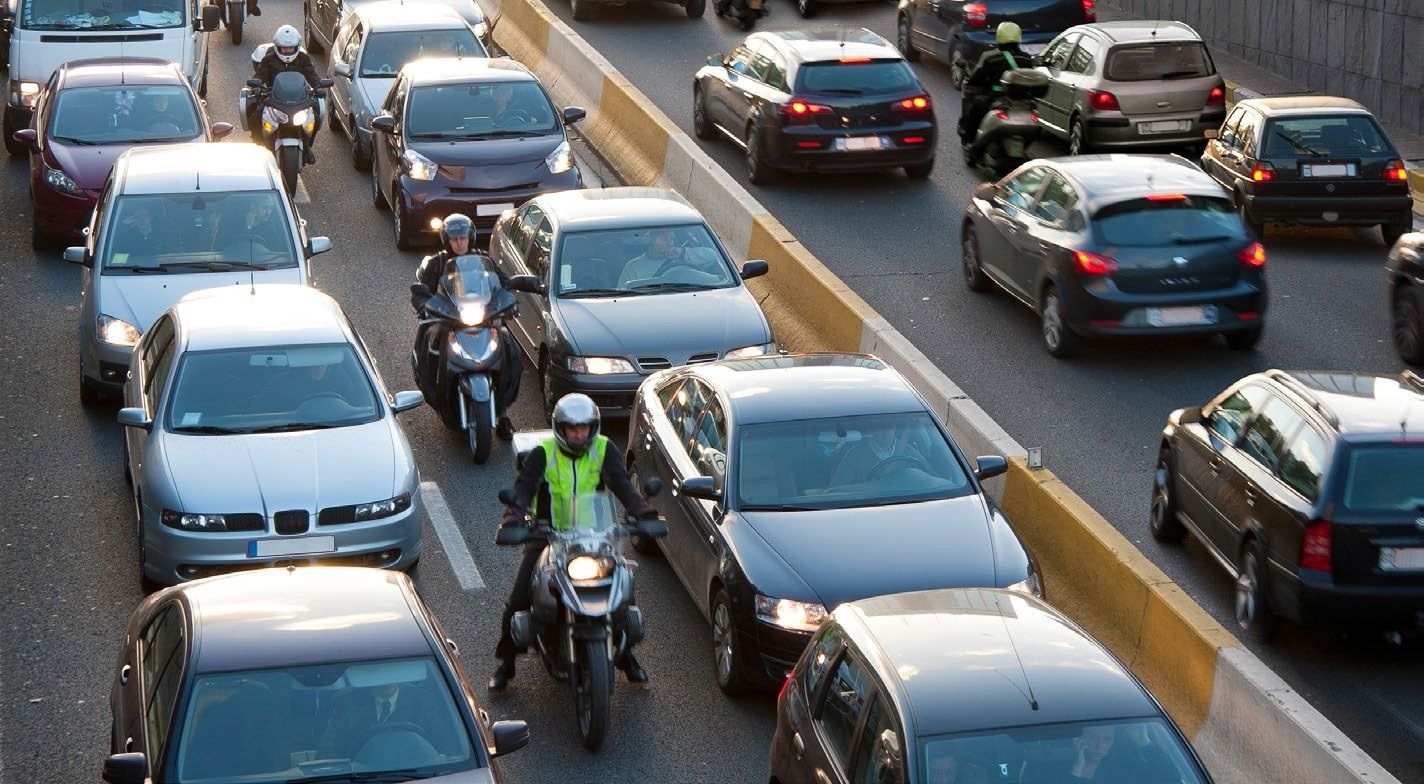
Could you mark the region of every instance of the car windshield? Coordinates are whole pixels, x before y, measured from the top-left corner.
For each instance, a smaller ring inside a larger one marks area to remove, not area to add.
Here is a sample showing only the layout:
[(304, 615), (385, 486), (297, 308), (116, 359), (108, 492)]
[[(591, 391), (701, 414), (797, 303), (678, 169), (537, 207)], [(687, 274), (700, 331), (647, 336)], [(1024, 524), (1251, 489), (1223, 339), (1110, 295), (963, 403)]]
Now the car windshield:
[(1349, 453), (1343, 500), (1344, 507), (1355, 511), (1424, 513), (1424, 444), (1413, 443), (1353, 447)]
[(90, 0), (22, 0), (20, 11), (20, 26), (26, 29), (45, 30), (119, 30), (180, 27), (184, 24), (184, 0), (117, 0), (113, 2), (94, 2)]
[(917, 411), (743, 425), (734, 468), (741, 510), (770, 510), (833, 509), (917, 502), (963, 496), (973, 492), (973, 486), (942, 432), (927, 412)]
[(1183, 79), (1211, 76), (1215, 71), (1204, 45), (1198, 41), (1182, 42), (1163, 42), (1115, 47), (1109, 54), (1105, 69), (1105, 79), (1126, 82)]
[(562, 133), (562, 127), (551, 104), (538, 84), (533, 81), (505, 81), (417, 87), (411, 93), (405, 131), (411, 139), (486, 138), (506, 136), (545, 135)]
[(190, 140), (203, 134), (198, 111), (189, 91), (184, 87), (172, 85), (143, 85), (139, 86), (110, 86), (66, 89), (58, 93), (47, 134), (51, 141), (75, 144), (107, 144), (176, 141)]
[(489, 55), (467, 25), (456, 28), (416, 31), (399, 31), (372, 34), (366, 42), (361, 59), (359, 76), (366, 78), (395, 78), (405, 64), (424, 57), (485, 57)]
[(1159, 195), (1115, 203), (1099, 209), (1092, 219), (1101, 242), (1116, 246), (1152, 246), (1200, 243), (1234, 238), (1243, 235), (1242, 221), (1227, 199), (1207, 196)]
[(706, 225), (697, 223), (662, 227), (590, 231), (564, 234), (557, 250), (555, 269), (555, 288), (559, 297), (568, 298), (641, 295), (727, 288), (736, 286), (739, 279)]
[(103, 274), (150, 274), (290, 268), (298, 265), (298, 255), (286, 206), (277, 190), (220, 193), (206, 192), (183, 194), (135, 194), (116, 197), (101, 239)]
[(1372, 117), (1361, 115), (1348, 116), (1281, 118), (1270, 121), (1264, 132), (1264, 156), (1269, 157), (1298, 157), (1302, 156), (1347, 157), (1394, 155), (1394, 149)]
[(917, 86), (917, 80), (910, 68), (902, 60), (878, 60), (861, 62), (815, 62), (806, 64), (800, 69), (797, 88), (799, 92), (812, 93), (857, 95), (904, 91)]
[(166, 427), (172, 432), (208, 435), (264, 433), (324, 429), (364, 424), (379, 419), (382, 413), (372, 381), (350, 345), (344, 344), (251, 348), (190, 352), (182, 356), (168, 406)]
[(1091, 782), (1099, 784), (1203, 784), (1204, 777), (1179, 738), (1161, 718), (1037, 725), (982, 732), (935, 736), (921, 741), (926, 784), (958, 784), (964, 782)]
[(470, 731), (460, 714), (448, 682), (435, 660), (429, 656), (195, 675), (190, 689), (184, 723), (177, 733), (176, 781), (186, 784), (297, 782), (316, 780), (389, 782), (440, 777), (479, 768), (482, 761), (470, 743)]

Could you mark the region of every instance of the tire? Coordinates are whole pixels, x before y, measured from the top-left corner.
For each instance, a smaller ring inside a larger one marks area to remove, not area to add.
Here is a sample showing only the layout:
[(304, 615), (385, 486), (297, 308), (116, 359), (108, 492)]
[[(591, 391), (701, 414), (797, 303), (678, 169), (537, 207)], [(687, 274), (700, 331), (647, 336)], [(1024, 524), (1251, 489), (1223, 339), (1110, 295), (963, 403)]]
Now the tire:
[(407, 251), (414, 249), (415, 245), (415, 240), (408, 227), (409, 220), (403, 202), (399, 201), (392, 206), (393, 220), (393, 227), (395, 238), (395, 244), (398, 250)]
[(1063, 320), (1061, 300), (1054, 286), (1050, 286), (1045, 290), (1040, 307), (1041, 335), (1045, 348), (1052, 357), (1065, 358), (1072, 356), (1079, 349), (1080, 339)]
[(1228, 348), (1235, 351), (1249, 351), (1254, 349), (1259, 342), (1263, 335), (1263, 328), (1259, 326), (1251, 329), (1224, 333), (1223, 338)]
[(706, 0), (687, 0), (684, 10), (688, 18), (693, 19), (701, 18), (705, 14), (706, 6)]
[(809, 19), (815, 15), (817, 8), (816, 0), (795, 0), (798, 14), (803, 18)]
[(541, 395), (545, 417), (551, 416), (557, 400), (554, 396), (549, 370), (549, 360), (546, 355), (542, 355), (539, 367), (539, 376)]
[(1404, 234), (1409, 233), (1413, 230), (1412, 216), (1404, 220), (1392, 223), (1381, 224), (1380, 228), (1385, 247), (1392, 248)]
[(716, 17), (720, 18), (725, 16), (730, 5), (730, 0), (713, 0), (713, 10)]
[(703, 140), (712, 140), (716, 134), (715, 129), (706, 114), (705, 95), (699, 87), (695, 87), (693, 104), (693, 129), (696, 137)]
[(371, 200), (373, 207), (379, 210), (384, 210), (388, 208), (389, 204), (381, 190), (379, 184), (377, 167), (372, 165), (370, 170), (371, 172)]
[(963, 229), (962, 244), (962, 271), (965, 287), (971, 291), (982, 293), (992, 290), (992, 283), (984, 271), (979, 261), (980, 253), (980, 248), (975, 231), (972, 225), (966, 224)]
[(897, 22), (897, 37), (896, 41), (897, 47), (906, 61), (912, 63), (919, 60), (920, 54), (913, 46), (911, 39), (911, 30), (908, 18), (904, 15), (900, 15)]
[(1266, 642), (1273, 636), (1280, 623), (1270, 604), (1268, 594), (1263, 585), (1263, 576), (1266, 572), (1266, 557), (1259, 539), (1251, 537), (1243, 544), (1238, 566), (1239, 571), (1234, 588), (1233, 614), (1237, 629), (1244, 637), (1257, 642)]
[(576, 21), (588, 21), (591, 17), (591, 10), (587, 0), (571, 0), (571, 12), (572, 18)]
[(903, 167), (907, 177), (913, 180), (923, 180), (927, 179), (931, 176), (934, 165), (934, 160), (932, 159), (928, 162), (910, 165)]
[(83, 375), (81, 370), (79, 385), (79, 395), (82, 408), (93, 408), (103, 405), (107, 398), (106, 392), (99, 383), (89, 379)]
[(303, 27), (303, 37), (307, 51), (312, 54), (316, 54), (325, 50), (312, 32), (309, 9), (304, 12)]
[(137, 569), (140, 587), (145, 595), (150, 594), (162, 588), (160, 584), (148, 577), (146, 571), (146, 548), (144, 542), (144, 528), (141, 515), (142, 504), (141, 495), (136, 490), (132, 497), (134, 502), (135, 525), (137, 545)]
[(1257, 219), (1256, 220), (1250, 211), (1244, 198), (1238, 195), (1237, 200), (1238, 211), (1244, 223), (1256, 239), (1263, 242), (1265, 238), (1265, 222)]
[(1421, 314), (1421, 302), (1416, 289), (1410, 286), (1401, 286), (1394, 291), (1392, 314), (1392, 327), (1394, 346), (1400, 358), (1405, 362), (1416, 365), (1424, 364), (1424, 314)]
[(607, 656), (606, 640), (584, 640), (576, 650), (575, 668), (578, 675), (574, 688), (574, 706), (580, 737), (585, 748), (596, 752), (604, 741), (610, 720), (610, 701), (612, 686), (612, 665)]
[(734, 696), (745, 693), (750, 689), (751, 683), (740, 662), (740, 658), (736, 647), (735, 626), (728, 596), (725, 589), (720, 588), (714, 598), (711, 613), (712, 622), (714, 675), (718, 686), (725, 694)]
[(491, 409), (492, 401), (479, 402), (468, 398), (467, 414), (469, 418), (466, 429), (467, 445), (476, 464), (482, 465), (488, 460), (493, 442), (493, 426), (491, 422), (492, 414)]
[(954, 52), (950, 59), (950, 79), (951, 87), (957, 91), (962, 91), (964, 82), (967, 77), (965, 61), (959, 52)]
[(302, 149), (298, 146), (282, 146), (279, 151), (278, 162), (285, 189), (289, 196), (294, 196), (301, 168)]
[(29, 145), (15, 140), (12, 135), (18, 130), (11, 112), (8, 108), (4, 111), (3, 126), (4, 142), (7, 152), (13, 157), (20, 157), (27, 156), (29, 151)]
[(359, 135), (353, 132), (352, 137), (352, 167), (358, 171), (368, 171), (372, 168), (373, 160), (371, 149), (360, 143)]
[(236, 25), (229, 23), (228, 27), (232, 44), (239, 45), (242, 43), (243, 35), (243, 21), (240, 17)]
[(1076, 156), (1086, 154), (1088, 149), (1085, 129), (1080, 119), (1074, 118), (1071, 123), (1068, 141), (1068, 156)]
[(210, 60), (205, 60), (203, 72), (196, 92), (201, 98), (207, 98), (208, 90)]
[(740, 29), (744, 32), (749, 32), (755, 24), (756, 14), (748, 10), (745, 15), (740, 18), (738, 23)]
[(1171, 452), (1164, 446), (1160, 451), (1156, 468), (1154, 472), (1154, 483), (1150, 508), (1149, 529), (1154, 539), (1163, 543), (1179, 543), (1187, 533), (1185, 527), (1177, 517), (1177, 510), (1172, 485)]
[(770, 183), (773, 179), (773, 171), (767, 164), (761, 149), (762, 145), (761, 136), (754, 125), (749, 125), (747, 130), (746, 169), (749, 182), (758, 185), (764, 185)]

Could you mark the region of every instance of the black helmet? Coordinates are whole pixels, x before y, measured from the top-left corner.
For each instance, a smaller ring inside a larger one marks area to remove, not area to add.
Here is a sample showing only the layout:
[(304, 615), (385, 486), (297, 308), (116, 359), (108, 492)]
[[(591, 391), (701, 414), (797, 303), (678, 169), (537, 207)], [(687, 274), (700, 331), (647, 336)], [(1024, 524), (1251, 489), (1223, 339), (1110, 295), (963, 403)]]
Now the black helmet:
[(444, 219), (440, 228), (440, 238), (442, 246), (448, 248), (451, 239), (457, 237), (473, 238), (474, 228), (472, 220), (466, 214), (454, 213)]
[[(601, 421), (601, 416), (598, 408), (588, 396), (580, 393), (571, 393), (561, 398), (555, 407), (552, 416), (552, 424), (556, 440), (561, 450), (570, 457), (579, 457), (585, 454), (599, 434)], [(578, 443), (570, 441), (564, 431), (567, 426), (589, 425), (589, 435)]]

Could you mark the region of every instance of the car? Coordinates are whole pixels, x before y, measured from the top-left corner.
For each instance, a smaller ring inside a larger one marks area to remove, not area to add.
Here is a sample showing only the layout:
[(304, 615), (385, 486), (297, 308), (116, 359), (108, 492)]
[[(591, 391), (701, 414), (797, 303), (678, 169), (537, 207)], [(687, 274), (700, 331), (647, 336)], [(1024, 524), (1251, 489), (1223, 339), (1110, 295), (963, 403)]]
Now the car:
[(456, 645), (404, 575), (359, 568), (293, 568), (212, 577), (168, 589), (142, 600), (127, 622), (112, 676), (110, 754), (103, 762), (103, 778), (111, 784), (167, 784), (198, 781), (395, 781), (436, 780), (453, 784), (503, 783), (500, 757), (526, 746), (530, 734), (524, 721), (489, 721), (461, 664)]
[(404, 64), (424, 56), (488, 57), (488, 52), (461, 17), (449, 6), (422, 2), (409, 4), (391, 1), (365, 4), (346, 14), (337, 33), (330, 60), (332, 119), (329, 126), (333, 131), (343, 131), (351, 141), (353, 165), (361, 172), (371, 165), (372, 145), (371, 119), (378, 115)]
[[(347, 15), (359, 12), (368, 5), (388, 2), (392, 0), (304, 0), (303, 13), (304, 43), (307, 49), (313, 53), (332, 50), (341, 24)], [(493, 53), (496, 49), (492, 34), (493, 24), (489, 22), (477, 0), (416, 0), (407, 4), (408, 9), (418, 5), (443, 5), (453, 10), (464, 19), (486, 50)]]
[(83, 242), (83, 233), (114, 160), (126, 150), (139, 145), (180, 142), (207, 142), (223, 138), (233, 130), (229, 123), (209, 124), (205, 109), (176, 64), (162, 60), (109, 58), (68, 62), (58, 67), (36, 99), (33, 126), (16, 132), (16, 138), (30, 146), (31, 246), (40, 251), (58, 243)]
[(626, 417), (637, 389), (647, 376), (661, 369), (731, 357), (759, 356), (776, 350), (769, 322), (743, 281), (768, 272), (765, 260), (746, 261), (739, 271), (703, 216), (672, 191), (655, 188), (621, 187), (543, 195), (499, 218), (490, 245), (491, 256), (503, 276), (534, 275), (542, 284), (538, 293), (518, 293), (519, 308), (509, 327), (539, 376), (545, 411), (570, 392), (590, 395), (605, 416)]
[(1424, 365), (1424, 232), (1404, 234), (1391, 249), (1386, 266), (1393, 337), (1396, 350), (1402, 360), (1414, 365)]
[(1043, 54), (1049, 42), (1072, 26), (1097, 21), (1096, 0), (971, 0), (897, 0), (897, 47), (912, 63), (923, 54), (950, 66), (951, 85), (957, 90), (984, 52), (994, 49), (998, 24), (1009, 22), (1018, 23), (1022, 32), (1022, 50), (1031, 55)]
[(186, 293), (204, 288), (262, 283), (312, 283), (310, 258), (331, 248), (328, 237), (307, 235), (304, 222), (286, 194), (272, 155), (262, 147), (246, 143), (215, 146), (200, 144), (155, 145), (132, 148), (117, 158), (88, 224), (84, 245), (66, 248), (64, 259), (85, 266), (80, 307), (79, 395), (85, 407), (100, 404), (123, 386), (134, 345), (155, 318)]
[(124, 473), (131, 490), (138, 542), (140, 578), (144, 585), (166, 585), (238, 569), (296, 562), (342, 563), (404, 570), (414, 567), (421, 554), (422, 511), (418, 469), (396, 414), (423, 404), (418, 390), (387, 394), (369, 353), (335, 300), (313, 288), (288, 283), (207, 289), (187, 295), (159, 318), (136, 346), (117, 420), (124, 426)]
[(1039, 313), (1043, 346), (1054, 357), (1071, 357), (1086, 337), (1217, 333), (1235, 350), (1251, 350), (1262, 336), (1268, 299), (1265, 277), (1266, 252), (1245, 227), (1226, 194), (1217, 184), (1182, 157), (1114, 154), (1035, 160), (1021, 166), (998, 182), (981, 184), (967, 204), (961, 229), (963, 281), (968, 289), (982, 293), (999, 287)]
[(376, 206), (393, 212), (396, 247), (405, 251), (436, 237), (441, 219), (458, 211), (471, 217), (480, 235), (488, 235), (499, 215), (541, 193), (582, 188), (582, 181), (565, 128), (587, 116), (583, 107), (569, 106), (558, 112), (532, 71), (510, 59), (428, 58), (410, 63), (402, 70), (379, 115), (369, 122), (373, 131), (372, 200)]
[(1412, 416), (1424, 408), (1424, 377), (1407, 370), (1400, 375), (1272, 370), (1242, 378), (1205, 405), (1172, 411), (1162, 434), (1152, 490), (1150, 530), (1158, 541), (1175, 542), (1190, 534), (1204, 545), (1235, 581), (1234, 619), (1241, 634), (1263, 641), (1271, 636), (1281, 618), (1347, 631), (1364, 627), (1416, 631), (1424, 614), (1424, 416)]
[(1209, 784), (1211, 777), (1185, 737), (1159, 703), (1119, 660), (1062, 614), (1034, 597), (1002, 590), (960, 589), (913, 592), (869, 598), (841, 605), (821, 627), (784, 684), (777, 700), (776, 727), (769, 754), (770, 781), (780, 784), (867, 782), (1035, 783), (1080, 781)]
[(728, 55), (712, 55), (695, 76), (692, 95), (694, 132), (703, 140), (725, 137), (744, 149), (748, 180), (755, 184), (771, 183), (777, 170), (818, 171), (853, 171), (902, 167), (911, 179), (926, 179), (932, 172), (937, 141), (937, 124), (930, 96), (898, 51), (887, 41), (866, 29), (762, 32), (749, 36)]
[(1159, 20), (1135, 20), (1093, 23), (1070, 28), (1052, 41), (1042, 56), (1040, 70), (1050, 78), (1046, 94), (1035, 102), (1039, 122), (1050, 134), (1066, 142), (1069, 156), (1094, 150), (1129, 151), (1135, 149), (1177, 146), (1190, 148), (1193, 156), (1200, 156), (1206, 144), (1206, 131), (1218, 129), (1226, 115), (1225, 84), (1199, 34), (1185, 23)]
[(781, 683), (828, 612), (844, 602), (900, 591), (957, 587), (1007, 587), (1041, 596), (1043, 587), (1035, 561), (980, 483), (1007, 470), (1002, 456), (966, 459), (939, 417), (903, 376), (874, 356), (847, 354), (788, 354), (695, 365), (654, 374), (639, 388), (629, 430), (630, 475), (639, 483), (655, 478), (673, 491), (651, 499), (667, 522), (668, 534), (656, 543), (712, 629), (714, 672), (719, 688), (729, 693)]
[(1258, 237), (1263, 237), (1267, 221), (1330, 226), (1379, 226), (1386, 246), (1392, 245), (1414, 225), (1407, 168), (1398, 151), (1369, 110), (1354, 100), (1332, 97), (1298, 96), (1238, 101), (1201, 157), (1201, 168), (1231, 193), (1246, 223)]

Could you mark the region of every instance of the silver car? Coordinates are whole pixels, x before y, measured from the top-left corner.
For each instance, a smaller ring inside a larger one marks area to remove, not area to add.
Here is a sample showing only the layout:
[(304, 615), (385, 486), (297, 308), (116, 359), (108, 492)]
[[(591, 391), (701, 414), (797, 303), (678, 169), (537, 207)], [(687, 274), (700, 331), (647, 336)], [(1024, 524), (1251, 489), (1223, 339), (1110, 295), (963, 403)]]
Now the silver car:
[(403, 3), (392, 0), (361, 5), (346, 13), (338, 29), (332, 49), (330, 75), (334, 83), (332, 92), (334, 127), (343, 130), (352, 142), (353, 163), (358, 170), (369, 170), (372, 154), (372, 131), (369, 121), (379, 113), (404, 64), (425, 57), (488, 57), (486, 49), (463, 18), (448, 5), (428, 2)]
[(366, 350), (334, 299), (314, 289), (295, 285), (246, 285), (211, 289), (187, 295), (157, 321), (138, 343), (124, 388), (125, 406), (117, 415), (125, 430), (125, 474), (131, 485), (138, 530), (141, 576), (146, 585), (177, 583), (231, 569), (328, 559), (345, 564), (407, 569), (420, 557), (422, 518), (416, 463), (395, 414), (422, 404), (418, 390), (387, 395)]
[(120, 155), (101, 194), (87, 230), (87, 245), (65, 249), (64, 259), (85, 266), (80, 313), (80, 399), (85, 406), (97, 404), (123, 385), (135, 344), (156, 318), (186, 293), (204, 288), (269, 283), (311, 284), (310, 258), (331, 248), (327, 237), (308, 237), (283, 186), (271, 153), (253, 144), (182, 144), (139, 147)]
[(1169, 21), (1133, 20), (1087, 24), (1069, 28), (1052, 41), (1038, 61), (1051, 82), (1046, 95), (1037, 102), (1041, 125), (1068, 143), (1070, 156), (1096, 150), (1130, 151), (1141, 148), (1190, 146), (1198, 156), (1206, 144), (1205, 131), (1218, 129), (1225, 117), (1225, 86), (1201, 37), (1187, 24)]

